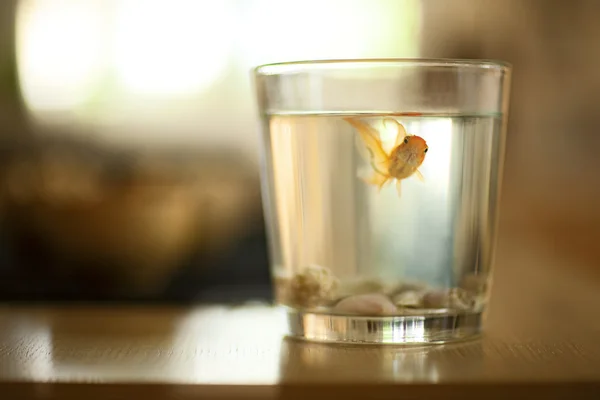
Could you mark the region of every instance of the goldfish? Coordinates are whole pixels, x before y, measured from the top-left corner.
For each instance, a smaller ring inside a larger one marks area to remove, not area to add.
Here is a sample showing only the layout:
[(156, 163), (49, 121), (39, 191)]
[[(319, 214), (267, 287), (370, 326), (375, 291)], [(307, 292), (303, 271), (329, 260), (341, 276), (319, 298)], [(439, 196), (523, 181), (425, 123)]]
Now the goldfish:
[(424, 160), (429, 148), (425, 140), (419, 136), (407, 134), (404, 126), (394, 119), (388, 118), (384, 120), (384, 125), (388, 122), (394, 123), (397, 128), (397, 134), (393, 148), (388, 152), (384, 149), (378, 131), (371, 126), (355, 118), (344, 118), (344, 120), (353, 126), (358, 131), (363, 147), (357, 142), (359, 152), (370, 165), (372, 170), (368, 176), (360, 176), (366, 183), (377, 186), (379, 191), (387, 184), (396, 179), (396, 190), (400, 198), (402, 190), (402, 180), (414, 175), (421, 181), (425, 180), (419, 169)]

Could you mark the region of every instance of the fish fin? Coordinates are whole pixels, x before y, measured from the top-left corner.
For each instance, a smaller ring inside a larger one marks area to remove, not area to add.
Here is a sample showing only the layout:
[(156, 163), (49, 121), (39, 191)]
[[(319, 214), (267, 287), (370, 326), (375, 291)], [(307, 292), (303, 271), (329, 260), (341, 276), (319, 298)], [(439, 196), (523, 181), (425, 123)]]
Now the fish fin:
[(391, 182), (390, 181), (390, 177), (376, 172), (363, 170), (359, 171), (358, 176), (362, 181), (370, 185), (377, 186), (379, 192), (387, 183)]
[(396, 190), (399, 198), (400, 196), (401, 198), (402, 190), (402, 186), (401, 181), (399, 178), (396, 183)]
[(376, 178), (378, 181), (378, 192), (380, 192), (382, 188), (391, 182), (393, 180), (389, 177), (383, 176), (379, 174), (376, 175), (380, 175)]
[(354, 135), (354, 143), (358, 153), (361, 157), (364, 160), (370, 164), (372, 160), (371, 159), (371, 154), (365, 145), (360, 135)]
[(395, 148), (401, 144), (406, 136), (409, 136), (406, 131), (406, 130), (403, 125), (396, 120), (391, 118), (388, 118), (384, 119), (384, 126), (388, 123), (392, 123), (396, 126), (397, 130), (395, 142), (394, 147)]
[(370, 181), (374, 173), (370, 167), (368, 169), (366, 168), (360, 168), (357, 173), (357, 177), (361, 180), (366, 183), (371, 183), (368, 181)]
[(369, 125), (354, 118), (343, 118), (356, 129), (368, 153), (367, 156), (367, 160), (375, 171), (381, 174), (387, 173), (389, 166), (389, 157), (383, 148), (378, 132)]
[(415, 175), (421, 182), (425, 182), (425, 179), (422, 173), (417, 169), (415, 171)]

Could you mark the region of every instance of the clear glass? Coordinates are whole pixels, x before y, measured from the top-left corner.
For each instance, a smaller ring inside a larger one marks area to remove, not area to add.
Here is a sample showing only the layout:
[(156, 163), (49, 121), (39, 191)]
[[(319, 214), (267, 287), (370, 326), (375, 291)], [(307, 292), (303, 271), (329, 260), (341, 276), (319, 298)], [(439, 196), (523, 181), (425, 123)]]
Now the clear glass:
[(287, 307), (290, 336), (316, 341), (371, 343), (440, 343), (478, 336), (490, 291), (510, 83), (511, 66), (501, 62), (478, 60), (387, 59), (383, 60), (337, 60), (281, 63), (256, 67), (254, 75), (262, 124), (262, 177), (264, 209), (270, 244), (271, 266), (278, 304)]

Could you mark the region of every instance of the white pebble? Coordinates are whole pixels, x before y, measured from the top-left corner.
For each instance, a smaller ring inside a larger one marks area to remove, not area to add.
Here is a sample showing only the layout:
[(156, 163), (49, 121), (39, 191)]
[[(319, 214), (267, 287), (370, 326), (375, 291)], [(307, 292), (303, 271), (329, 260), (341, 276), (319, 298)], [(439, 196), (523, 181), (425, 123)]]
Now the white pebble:
[(476, 299), (471, 294), (464, 290), (459, 288), (450, 289), (449, 294), (450, 306), (455, 309), (462, 310), (468, 310), (472, 309), (476, 304)]
[(454, 288), (447, 290), (432, 291), (425, 294), (423, 298), (423, 303), (426, 308), (452, 308), (458, 310), (470, 310), (474, 305), (474, 299), (465, 291), (459, 288)]
[(449, 308), (448, 296), (447, 291), (437, 290), (427, 292), (424, 296), (423, 301), (424, 307), (429, 308), (435, 309), (440, 308)]
[(396, 313), (396, 307), (387, 296), (377, 293), (373, 294), (366, 294), (347, 297), (339, 302), (333, 309), (333, 311), (343, 313), (363, 315), (390, 315)]
[(395, 287), (392, 293), (393, 296), (397, 296), (401, 294), (402, 293), (410, 291), (423, 292), (428, 289), (427, 285), (423, 284), (424, 283), (410, 282), (403, 282)]
[(290, 296), (291, 305), (303, 307), (314, 307), (322, 303), (326, 302), (333, 297), (338, 285), (338, 280), (327, 268), (312, 264), (306, 267), (292, 278), (289, 284)]
[(393, 302), (396, 306), (406, 308), (419, 308), (423, 307), (423, 293), (413, 290), (402, 292), (397, 295), (393, 297)]

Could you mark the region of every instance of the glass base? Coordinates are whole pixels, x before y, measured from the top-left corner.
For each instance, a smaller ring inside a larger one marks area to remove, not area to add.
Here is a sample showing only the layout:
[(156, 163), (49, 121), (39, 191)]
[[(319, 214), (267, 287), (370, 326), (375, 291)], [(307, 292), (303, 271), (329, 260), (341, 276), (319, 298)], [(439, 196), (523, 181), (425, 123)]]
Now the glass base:
[(369, 344), (437, 344), (461, 341), (477, 338), (481, 333), (482, 313), (438, 314), (411, 316), (373, 317), (320, 314), (287, 309), (289, 336), (300, 339), (317, 342)]

